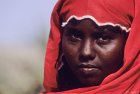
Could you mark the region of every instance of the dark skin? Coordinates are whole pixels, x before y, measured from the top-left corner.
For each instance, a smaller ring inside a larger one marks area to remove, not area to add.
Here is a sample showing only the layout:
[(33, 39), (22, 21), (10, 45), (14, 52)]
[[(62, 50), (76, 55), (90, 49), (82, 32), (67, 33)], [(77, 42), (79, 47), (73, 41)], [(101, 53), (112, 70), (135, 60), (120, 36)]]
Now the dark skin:
[[(65, 90), (69, 89), (82, 87), (95, 86), (100, 85), (104, 78), (113, 73), (119, 70), (120, 68), (123, 64), (123, 56), (124, 48), (127, 37), (126, 33), (118, 27), (108, 26), (98, 26), (91, 20), (89, 19), (85, 19), (80, 21), (73, 20), (68, 23), (63, 29), (62, 44), (61, 43), (62, 49), (62, 51), (64, 55), (65, 61), (64, 61), (68, 68), (64, 68), (67, 70), (71, 70), (68, 72), (64, 74), (67, 75), (71, 75), (67, 77), (67, 78), (74, 81), (73, 82), (74, 85), (64, 89)], [(77, 79), (75, 80), (72, 79)], [(62, 83), (64, 82), (63, 80)]]

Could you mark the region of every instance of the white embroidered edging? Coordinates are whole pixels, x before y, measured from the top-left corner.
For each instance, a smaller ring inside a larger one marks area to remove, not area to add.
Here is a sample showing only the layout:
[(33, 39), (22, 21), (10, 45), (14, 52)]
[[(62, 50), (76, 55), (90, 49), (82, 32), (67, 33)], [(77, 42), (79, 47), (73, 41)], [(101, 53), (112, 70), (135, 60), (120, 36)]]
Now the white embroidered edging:
[(70, 20), (74, 18), (78, 20), (82, 20), (88, 18), (92, 20), (99, 26), (110, 25), (115, 26), (119, 26), (121, 29), (127, 31), (125, 32), (129, 32), (131, 28), (127, 29), (127, 28), (119, 24), (115, 24), (110, 22), (102, 23), (98, 22), (93, 16), (87, 15), (80, 17), (78, 17), (74, 15), (70, 16), (66, 22), (63, 22), (61, 26), (64, 27), (67, 25)]

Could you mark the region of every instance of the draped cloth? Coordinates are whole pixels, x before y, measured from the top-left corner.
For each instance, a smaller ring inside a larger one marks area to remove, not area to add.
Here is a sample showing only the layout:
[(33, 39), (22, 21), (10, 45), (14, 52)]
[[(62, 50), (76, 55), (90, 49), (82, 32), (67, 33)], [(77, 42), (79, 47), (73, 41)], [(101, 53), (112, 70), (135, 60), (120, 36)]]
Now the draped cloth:
[(82, 17), (86, 15), (88, 15), (95, 18), (98, 22), (103, 23), (105, 23), (110, 22), (114, 24), (118, 24), (118, 23), (127, 28), (132, 28), (130, 29), (128, 38), (126, 42), (124, 53), (124, 65), (115, 73), (108, 75), (99, 86), (94, 86), (82, 88), (59, 92), (52, 92), (46, 93), (44, 92), (40, 94), (139, 94), (140, 92), (140, 0), (58, 0), (58, 1), (52, 13), (51, 20), (51, 29), (46, 50), (45, 62), (44, 66), (44, 87), (45, 89), (52, 88), (57, 88), (57, 84), (56, 77), (57, 71), (55, 67), (55, 65), (57, 62), (59, 51), (60, 37), (61, 37), (60, 33), (60, 29), (63, 22), (67, 22), (68, 20), (71, 16)]

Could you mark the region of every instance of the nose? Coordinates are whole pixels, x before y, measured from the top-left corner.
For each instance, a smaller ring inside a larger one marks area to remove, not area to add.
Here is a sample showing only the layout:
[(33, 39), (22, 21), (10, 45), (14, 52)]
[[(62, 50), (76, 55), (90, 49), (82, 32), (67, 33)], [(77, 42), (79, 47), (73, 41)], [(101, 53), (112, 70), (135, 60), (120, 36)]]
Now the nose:
[(89, 40), (91, 39), (87, 39), (83, 44), (84, 45), (81, 45), (80, 53), (79, 58), (80, 61), (83, 62), (87, 62), (93, 60), (94, 60), (95, 56), (95, 51), (92, 50), (94, 50), (93, 47), (94, 44)]

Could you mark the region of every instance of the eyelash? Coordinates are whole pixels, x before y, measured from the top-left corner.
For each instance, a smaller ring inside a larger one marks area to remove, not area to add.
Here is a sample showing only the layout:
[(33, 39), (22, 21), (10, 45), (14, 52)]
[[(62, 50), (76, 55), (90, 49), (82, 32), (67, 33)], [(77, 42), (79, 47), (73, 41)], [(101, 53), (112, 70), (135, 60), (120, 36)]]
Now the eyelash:
[(80, 34), (78, 34), (75, 32), (74, 34), (73, 32), (70, 36), (71, 41), (75, 42), (80, 41), (82, 40), (82, 36), (81, 38)]
[(111, 41), (111, 37), (106, 35), (100, 35), (102, 36), (98, 36), (96, 39), (96, 42), (99, 44), (107, 44)]
[[(98, 44), (106, 44), (110, 42), (111, 38), (108, 36), (100, 36), (95, 39)], [(77, 42), (82, 40), (81, 36), (77, 34), (71, 34), (70, 39), (72, 42)]]
[[(83, 38), (83, 36), (80, 32), (79, 34), (79, 31), (71, 30), (73, 31), (69, 30), (71, 31), (67, 31), (66, 35), (68, 36), (68, 40), (74, 43), (80, 42)], [(112, 39), (110, 35), (104, 34), (100, 34), (102, 33), (95, 35), (94, 34), (93, 39), (100, 45), (104, 45), (108, 44), (111, 40)]]

